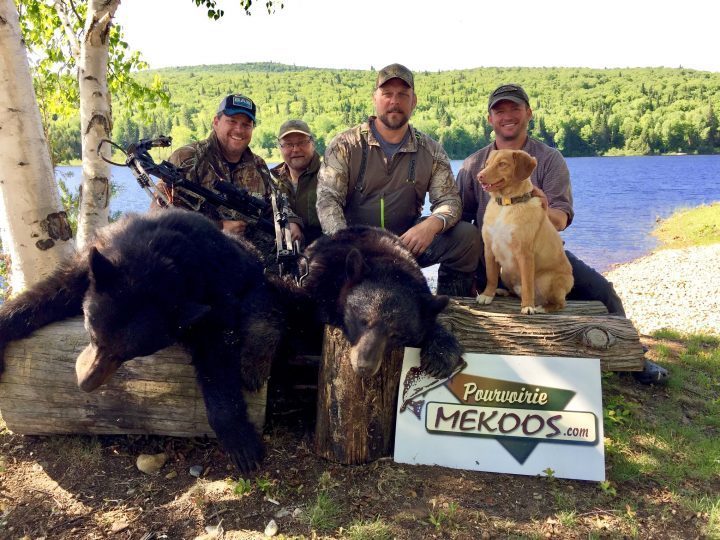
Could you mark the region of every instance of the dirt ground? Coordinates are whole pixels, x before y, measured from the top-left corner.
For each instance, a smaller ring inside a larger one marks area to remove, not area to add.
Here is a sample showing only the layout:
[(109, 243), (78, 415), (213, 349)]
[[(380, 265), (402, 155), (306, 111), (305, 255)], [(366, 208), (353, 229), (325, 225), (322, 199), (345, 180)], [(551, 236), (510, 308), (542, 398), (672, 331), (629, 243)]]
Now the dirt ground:
[[(298, 397), (295, 410), (270, 415), (271, 426), (266, 433), (267, 459), (254, 477), (241, 481), (214, 440), (137, 436), (111, 437), (26, 437), (0, 432), (0, 538), (25, 539), (126, 539), (263, 538), (267, 524), (274, 518), (281, 538), (423, 539), (428, 538), (480, 539), (492, 538), (700, 538), (708, 516), (687, 511), (668, 488), (648, 477), (604, 487), (598, 483), (471, 472), (438, 467), (398, 465), (387, 458), (361, 467), (332, 464), (312, 454), (311, 424), (306, 420), (312, 396)], [(664, 388), (638, 385), (631, 376), (622, 375), (613, 393), (621, 392), (626, 400), (642, 403), (668, 399)], [(167, 453), (168, 460), (157, 475), (141, 473), (135, 465), (138, 454)], [(192, 466), (202, 467), (199, 479), (189, 474)], [(702, 487), (709, 493), (720, 491), (719, 485)], [(607, 461), (608, 477), (612, 477), (613, 462)]]

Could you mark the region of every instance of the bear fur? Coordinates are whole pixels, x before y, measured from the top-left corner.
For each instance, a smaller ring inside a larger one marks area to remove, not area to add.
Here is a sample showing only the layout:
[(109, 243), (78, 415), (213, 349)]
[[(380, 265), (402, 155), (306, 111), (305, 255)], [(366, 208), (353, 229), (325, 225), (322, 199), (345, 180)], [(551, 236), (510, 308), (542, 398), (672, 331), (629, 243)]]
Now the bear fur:
[(223, 233), (209, 220), (198, 214), (182, 210), (164, 210), (145, 215), (129, 215), (101, 230), (89, 248), (63, 265), (50, 276), (0, 307), (0, 373), (3, 348), (7, 342), (25, 337), (36, 329), (52, 322), (84, 313), (90, 343), (77, 359), (76, 368), (79, 387), (90, 392), (104, 383), (122, 363), (135, 357), (149, 355), (176, 342), (182, 344), (190, 353), (207, 409), (209, 423), (233, 463), (243, 472), (249, 472), (258, 466), (263, 456), (263, 447), (259, 436), (248, 419), (241, 389), (257, 391), (268, 379), (273, 359), (283, 345), (286, 335), (307, 308), (305, 293), (266, 279), (256, 250), (246, 241)]
[(437, 315), (448, 305), (448, 296), (433, 296), (422, 272), (413, 255), (394, 234), (375, 227), (353, 226), (316, 240), (306, 250), (309, 272), (303, 283), (303, 287), (313, 299), (316, 304), (321, 321), (341, 328), (351, 345), (350, 357), (353, 369), (364, 377), (377, 372), (386, 349), (404, 346), (419, 347), (421, 351), (421, 367), (430, 374), (440, 378), (448, 377), (461, 362), (462, 349), (455, 337), (437, 322)]

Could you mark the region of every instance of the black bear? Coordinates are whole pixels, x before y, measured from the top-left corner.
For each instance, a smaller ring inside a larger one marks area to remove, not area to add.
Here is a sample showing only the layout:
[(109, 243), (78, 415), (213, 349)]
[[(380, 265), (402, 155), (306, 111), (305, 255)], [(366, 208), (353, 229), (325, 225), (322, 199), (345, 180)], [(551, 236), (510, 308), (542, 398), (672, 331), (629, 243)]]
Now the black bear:
[(425, 278), (412, 253), (404, 247), (397, 236), (378, 228), (365, 226), (356, 226), (340, 230), (332, 236), (319, 238), (306, 249), (309, 272), (303, 283), (303, 287), (315, 301), (322, 321), (342, 328), (351, 346), (351, 362), (354, 370), (364, 376), (376, 373), (387, 347), (412, 346), (421, 348), (421, 367), (430, 374), (439, 378), (449, 376), (461, 362), (462, 349), (454, 336), (437, 322), (437, 315), (448, 305), (449, 297), (432, 295)]
[(144, 215), (129, 215), (100, 231), (90, 247), (42, 281), (0, 307), (0, 373), (2, 369), (2, 350), (8, 341), (23, 338), (39, 327), (84, 312), (90, 343), (77, 359), (76, 366), (78, 384), (84, 391), (92, 391), (106, 381), (122, 363), (135, 357), (148, 355), (177, 341), (189, 350), (206, 405), (209, 423), (234, 464), (244, 473), (255, 469), (264, 455), (260, 438), (248, 420), (241, 389), (258, 390), (268, 378), (272, 361), (291, 322), (291, 309), (307, 310), (303, 304), (304, 292), (291, 291), (292, 301), (279, 281), (271, 283), (265, 278), (258, 254), (248, 242), (224, 234), (210, 221), (201, 215), (182, 210), (168, 210)]

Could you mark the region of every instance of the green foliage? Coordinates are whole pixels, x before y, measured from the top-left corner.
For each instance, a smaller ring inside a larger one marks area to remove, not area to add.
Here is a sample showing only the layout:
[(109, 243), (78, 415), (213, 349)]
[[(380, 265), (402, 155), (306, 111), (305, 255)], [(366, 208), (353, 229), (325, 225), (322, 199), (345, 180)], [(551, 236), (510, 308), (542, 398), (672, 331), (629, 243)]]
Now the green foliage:
[(303, 517), (312, 530), (323, 532), (334, 530), (339, 526), (341, 516), (343, 511), (339, 504), (331, 498), (329, 494), (324, 491), (319, 492), (315, 501), (306, 511)]
[[(498, 84), (511, 81), (522, 84), (529, 93), (534, 114), (531, 135), (559, 148), (566, 156), (633, 154), (656, 154), (673, 152), (710, 153), (719, 151), (720, 74), (681, 69), (651, 68), (601, 70), (578, 68), (480, 68), (468, 70), (415, 74), (418, 105), (413, 117), (413, 124), (442, 143), (452, 158), (463, 158), (492, 140), (492, 130), (487, 121), (487, 96)], [(273, 162), (281, 159), (274, 141), (280, 125), (289, 118), (299, 117), (308, 122), (314, 132), (321, 151), (341, 131), (366, 119), (373, 111), (371, 95), (375, 76), (373, 71), (320, 69), (271, 63), (250, 63), (232, 65), (194, 66), (145, 71), (135, 74), (138, 84), (163, 90), (172, 96), (168, 107), (143, 108), (133, 101), (123, 100), (115, 106), (114, 138), (124, 145), (144, 137), (172, 133), (175, 147), (207, 137), (218, 102), (224, 96), (235, 91), (250, 96), (258, 105), (258, 123), (251, 147)], [(74, 150), (63, 143), (55, 150), (58, 155), (73, 155)]]
[(448, 503), (432, 510), (429, 515), (428, 520), (430, 524), (434, 526), (437, 531), (441, 531), (442, 529), (452, 525), (456, 517), (456, 514), (459, 507), (457, 503), (452, 501)]
[[(79, 91), (77, 76), (80, 44), (83, 38), (88, 3), (80, 1), (72, 3), (44, 0), (17, 0), (22, 35), (27, 48), (36, 96), (54, 163), (64, 162), (80, 158)], [(134, 112), (135, 116), (146, 123), (148, 111), (168, 104), (169, 97), (159, 78), (153, 77), (140, 81), (131, 74), (148, 67), (138, 52), (130, 52), (120, 27), (114, 24), (109, 32), (108, 83), (109, 92), (115, 100)], [(63, 26), (63, 17), (67, 24)]]
[(613, 497), (617, 496), (617, 491), (615, 487), (611, 484), (611, 482), (606, 480), (606, 481), (599, 482), (599, 487), (602, 492), (609, 496)]
[(233, 492), (234, 494), (242, 497), (243, 496), (250, 493), (252, 490), (252, 481), (248, 479), (239, 478), (235, 484), (233, 488)]
[(344, 537), (350, 540), (391, 540), (394, 536), (391, 527), (378, 517), (373, 521), (362, 521), (354, 523), (348, 528)]

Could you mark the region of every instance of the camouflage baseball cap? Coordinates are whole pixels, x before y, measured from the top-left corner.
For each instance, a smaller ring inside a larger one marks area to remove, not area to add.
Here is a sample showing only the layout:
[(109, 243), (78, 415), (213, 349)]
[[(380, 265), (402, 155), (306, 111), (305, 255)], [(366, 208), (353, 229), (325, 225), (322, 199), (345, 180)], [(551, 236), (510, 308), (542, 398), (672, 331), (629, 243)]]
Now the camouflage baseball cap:
[(297, 119), (291, 119), (282, 124), (279, 130), (278, 139), (281, 139), (287, 135), (294, 133), (298, 133), (306, 135), (312, 138), (312, 134), (308, 125), (308, 124), (301, 120)]
[(243, 114), (249, 117), (254, 123), (256, 120), (256, 106), (252, 100), (244, 95), (236, 94), (231, 94), (224, 98), (220, 103), (217, 110), (217, 114), (221, 112), (227, 116), (233, 116), (239, 114)]
[(521, 86), (516, 84), (507, 84), (500, 86), (493, 91), (489, 98), (488, 105), (488, 113), (498, 103), (504, 100), (508, 100), (518, 104), (524, 104), (530, 107), (529, 98), (527, 94)]
[(393, 78), (398, 78), (405, 82), (410, 88), (414, 89), (414, 78), (412, 72), (406, 67), (400, 64), (395, 63), (382, 68), (378, 73), (376, 81), (375, 90)]

